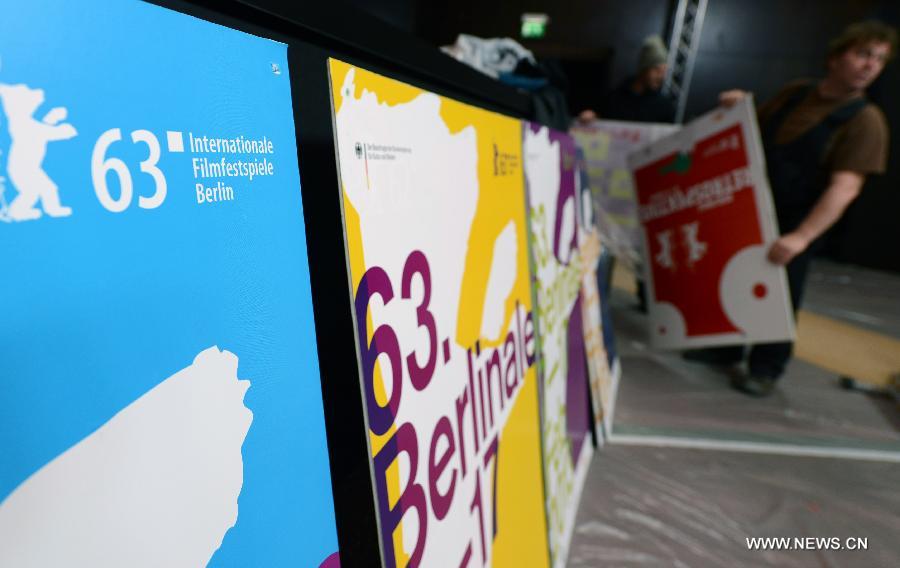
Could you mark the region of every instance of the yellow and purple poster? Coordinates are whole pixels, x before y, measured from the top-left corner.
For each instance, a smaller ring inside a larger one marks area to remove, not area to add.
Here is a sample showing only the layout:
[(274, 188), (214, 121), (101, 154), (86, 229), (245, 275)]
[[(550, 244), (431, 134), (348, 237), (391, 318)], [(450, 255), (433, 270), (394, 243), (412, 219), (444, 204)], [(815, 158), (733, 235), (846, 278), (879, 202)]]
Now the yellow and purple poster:
[(448, 99), (332, 59), (330, 65), (335, 130), (362, 382), (385, 566), (545, 566), (549, 563), (541, 461), (535, 327), (529, 271), (526, 210), (519, 121)]
[(600, 251), (599, 238), (592, 229), (592, 211), (589, 186), (582, 184), (581, 163), (575, 143), (570, 135), (535, 124), (523, 123), (523, 142), (536, 296), (536, 318), (540, 339), (539, 375), (542, 387), (542, 435), (550, 549), (554, 566), (564, 566), (576, 516), (579, 498), (593, 451), (590, 434), (593, 424), (588, 397), (591, 392), (599, 423), (602, 418), (601, 383), (610, 381), (599, 323), (599, 302), (596, 290), (596, 269)]

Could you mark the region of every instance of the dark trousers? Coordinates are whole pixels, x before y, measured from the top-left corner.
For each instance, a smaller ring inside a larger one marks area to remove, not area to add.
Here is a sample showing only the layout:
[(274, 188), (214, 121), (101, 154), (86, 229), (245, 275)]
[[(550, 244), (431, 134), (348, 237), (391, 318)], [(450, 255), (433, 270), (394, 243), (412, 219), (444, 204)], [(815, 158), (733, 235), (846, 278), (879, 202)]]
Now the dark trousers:
[[(748, 367), (751, 375), (778, 378), (783, 374), (793, 351), (793, 341), (754, 344), (749, 346)], [(786, 267), (787, 277), (795, 318), (801, 304), (809, 267), (814, 253), (811, 247), (790, 261)], [(740, 362), (744, 357), (746, 346), (732, 346), (712, 348), (724, 361)]]

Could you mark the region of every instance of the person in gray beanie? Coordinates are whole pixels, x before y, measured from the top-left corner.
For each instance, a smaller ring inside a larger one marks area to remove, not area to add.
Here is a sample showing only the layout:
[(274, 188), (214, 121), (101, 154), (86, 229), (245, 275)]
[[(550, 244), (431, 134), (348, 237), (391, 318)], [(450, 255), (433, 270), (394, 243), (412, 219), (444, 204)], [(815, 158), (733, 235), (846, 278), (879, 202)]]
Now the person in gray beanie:
[[(645, 38), (640, 51), (638, 60), (637, 73), (629, 77), (603, 99), (599, 108), (599, 117), (604, 119), (645, 122), (669, 123), (674, 122), (676, 108), (673, 100), (661, 92), (667, 69), (667, 50), (661, 38), (655, 35)], [(591, 109), (581, 113), (579, 120), (589, 121), (598, 117)]]
[[(645, 38), (639, 53), (637, 74), (629, 77), (615, 89), (608, 93), (601, 103), (599, 118), (593, 110), (586, 110), (580, 113), (577, 120), (588, 123), (598, 118), (636, 122), (671, 123), (675, 121), (676, 107), (674, 101), (662, 93), (661, 89), (666, 76), (668, 52), (661, 38), (655, 35)], [(636, 281), (638, 305), (639, 311), (646, 312), (646, 293), (643, 281), (638, 277)], [(612, 269), (610, 265), (609, 275)]]
[(668, 54), (667, 50), (660, 37), (655, 35), (645, 38), (639, 56), (638, 77), (643, 78), (650, 90), (658, 91), (662, 86), (666, 73)]

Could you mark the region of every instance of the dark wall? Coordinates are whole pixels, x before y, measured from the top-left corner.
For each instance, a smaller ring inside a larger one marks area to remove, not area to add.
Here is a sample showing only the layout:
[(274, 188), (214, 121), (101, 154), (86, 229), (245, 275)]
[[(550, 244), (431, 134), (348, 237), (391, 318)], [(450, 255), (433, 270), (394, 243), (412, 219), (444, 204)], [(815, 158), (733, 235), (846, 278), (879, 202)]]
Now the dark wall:
[(828, 41), (839, 33), (849, 23), (874, 16), (879, 5), (886, 5), (886, 1), (860, 0), (849, 2), (838, 0), (709, 0), (688, 101), (687, 116), (698, 115), (715, 106), (718, 93), (728, 88), (740, 88), (754, 92), (759, 100), (766, 100), (788, 81), (801, 77), (820, 77), (824, 71), (824, 58)]
[(360, 10), (411, 35), (416, 35), (416, 0), (346, 0), (347, 4), (353, 5)]
[[(718, 92), (734, 87), (752, 91), (760, 102), (772, 97), (787, 81), (802, 77), (816, 78), (823, 75), (827, 43), (849, 23), (874, 17), (895, 26), (900, 25), (900, 4), (889, 0), (859, 0), (852, 2), (833, 0), (710, 0), (688, 101), (686, 117), (697, 116), (716, 105)], [(870, 176), (862, 194), (829, 235), (829, 254), (838, 260), (876, 268), (900, 272), (900, 254), (894, 246), (900, 239), (900, 143), (891, 144), (888, 172), (882, 176)], [(885, 112), (895, 141), (900, 137), (900, 66), (895, 60), (869, 90), (869, 98)]]
[[(416, 34), (435, 45), (452, 44), (460, 32), (483, 37), (512, 37), (539, 56), (561, 61), (570, 73), (572, 83), (588, 92), (577, 96), (571, 110), (577, 112), (582, 100), (598, 100), (610, 86), (620, 82), (635, 71), (641, 42), (647, 35), (658, 34), (665, 38), (670, 0), (558, 0), (553, 2), (536, 0), (508, 0), (501, 2), (486, 2), (482, 0), (459, 0), (450, 4), (418, 0)], [(527, 12), (547, 13), (550, 18), (546, 36), (540, 40), (519, 39), (522, 14)]]

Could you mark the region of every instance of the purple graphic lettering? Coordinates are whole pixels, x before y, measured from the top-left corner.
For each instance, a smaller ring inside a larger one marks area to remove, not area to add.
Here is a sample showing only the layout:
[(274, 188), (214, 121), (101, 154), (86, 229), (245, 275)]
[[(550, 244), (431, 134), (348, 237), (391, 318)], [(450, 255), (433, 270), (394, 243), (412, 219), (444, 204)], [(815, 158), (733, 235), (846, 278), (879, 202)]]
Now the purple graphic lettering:
[(494, 421), (494, 399), (492, 387), (492, 377), (496, 377), (496, 389), (497, 397), (500, 401), (500, 406), (501, 412), (505, 405), (505, 400), (502, 382), (502, 366), (500, 356), (500, 349), (498, 348), (493, 350), (490, 356), (487, 360), (485, 372), (487, 387), (491, 425)]
[(498, 445), (499, 435), (496, 435), (485, 453), (483, 463), (484, 467), (488, 468), (491, 461), (494, 463), (493, 472), (492, 494), (493, 504), (492, 508), (493, 512), (492, 537), (496, 538), (498, 529), (497, 518), (497, 500), (499, 489), (497, 482), (498, 476), (499, 462), (497, 458), (498, 452)]
[(471, 559), (472, 553), (473, 555), (472, 549), (472, 545), (471, 540), (467, 545), (462, 559), (460, 563), (459, 568), (467, 568)]
[[(482, 435), (482, 441), (486, 435), (489, 428), (493, 427), (493, 414), (491, 411), (491, 423), (487, 424), (487, 418), (485, 408), (485, 398), (484, 371), (478, 367), (477, 373), (478, 379), (478, 396), (481, 413)], [(480, 357), (481, 353), (479, 342), (476, 342), (476, 352), (478, 357)]]
[(535, 338), (533, 317), (532, 312), (527, 312), (525, 323), (523, 330), (524, 338), (524, 345), (523, 345), (526, 363), (529, 368), (534, 364), (535, 358)]
[(586, 354), (583, 331), (582, 306), (582, 295), (580, 292), (569, 318), (566, 340), (567, 346), (566, 395), (566, 415), (567, 429), (570, 445), (572, 464), (576, 464), (590, 427), (590, 421), (588, 400)]
[[(403, 422), (372, 459), (385, 564), (396, 565), (395, 533), (404, 522), (419, 521), (408, 566), (419, 566), (424, 557), (430, 514), (434, 523), (448, 518), (456, 498), (471, 498), (469, 514), (478, 514), (477, 534), (468, 540), (460, 566), (472, 565), (473, 549), (481, 549), (482, 566), (490, 555), (490, 546), (498, 532), (498, 447), (504, 414), (536, 358), (533, 315), (516, 302), (512, 328), (498, 345), (482, 347), (481, 338), (466, 350), (468, 376), (455, 397), (447, 400), (444, 415), (435, 407), (434, 414), (439, 416), (426, 446), (423, 441), (420, 463), (419, 433), (413, 423)], [(394, 328), (385, 323), (377, 326), (369, 339), (372, 300), (377, 295), (385, 307), (393, 301), (394, 289), (387, 273), (382, 267), (370, 267), (363, 276), (357, 288), (355, 306), (369, 428), (373, 434), (384, 436), (395, 426), (403, 397), (404, 366), (414, 390), (422, 392), (430, 386), (437, 370), (439, 347), (443, 347), (443, 363), (451, 359), (449, 338), (440, 343), (436, 320), (429, 306), (433, 293), (431, 272), (427, 257), (422, 251), (414, 250), (407, 257), (400, 280), (400, 298), (413, 301), (413, 282), (417, 274), (422, 282), (422, 297), (415, 309), (418, 329), (424, 328), (428, 335), (428, 354), (405, 349), (401, 345), (416, 344), (419, 331), (399, 338)], [(385, 397), (376, 397), (375, 368), (385, 355), (390, 367), (390, 391), (385, 404), (379, 404)], [(394, 504), (388, 494), (388, 472), (407, 459), (409, 464), (408, 477), (395, 483), (400, 496)], [(491, 519), (486, 519), (485, 503), (491, 503)], [(487, 475), (491, 475), (492, 485), (481, 487)], [(467, 497), (459, 496), (463, 487)]]
[(408, 355), (407, 362), (410, 380), (414, 388), (420, 391), (426, 388), (432, 377), (435, 369), (437, 358), (437, 331), (434, 317), (428, 309), (432, 291), (430, 269), (427, 259), (422, 251), (414, 250), (408, 257), (405, 264), (402, 277), (401, 296), (405, 299), (410, 299), (412, 275), (419, 274), (422, 280), (424, 289), (424, 295), (421, 303), (416, 310), (419, 326), (427, 328), (429, 336), (429, 353), (427, 361), (424, 366), (419, 366), (414, 352)]
[(335, 552), (330, 555), (320, 564), (319, 568), (341, 568), (339, 552)]
[[(381, 267), (371, 267), (363, 276), (357, 289), (355, 304), (358, 338), (361, 356), (363, 379), (370, 429), (377, 435), (384, 435), (393, 423), (401, 400), (402, 388), (402, 368), (400, 348), (396, 333), (389, 325), (381, 325), (373, 332), (371, 343), (368, 342), (368, 328), (367, 319), (369, 303), (374, 295), (380, 295), (385, 305), (391, 301), (394, 293), (389, 277)], [(387, 405), (383, 407), (377, 401), (374, 382), (375, 368), (378, 357), (384, 353), (390, 362), (392, 390)]]
[(507, 398), (511, 397), (517, 386), (519, 381), (515, 337), (514, 332), (510, 331), (507, 336), (504, 346), (506, 363), (505, 378), (504, 384), (505, 388), (505, 393)]
[(474, 446), (474, 450), (476, 454), (479, 452), (479, 437), (480, 439), (477, 415), (475, 408), (475, 391), (473, 367), (472, 356), (472, 350), (471, 348), (467, 350), (468, 364), (468, 385), (470, 396), (471, 405), (470, 410), (473, 424)]
[[(461, 466), (461, 474), (464, 478), (466, 474), (466, 455), (464, 438), (463, 417), (466, 407), (470, 407), (467, 386), (456, 400), (457, 435), (458, 435)], [(473, 438), (477, 435), (473, 429)], [(473, 417), (473, 427), (474, 429), (474, 415)]]
[[(387, 566), (396, 566), (396, 558), (392, 536), (407, 512), (414, 508), (418, 521), (418, 532), (415, 545), (408, 564), (409, 567), (416, 567), (420, 564), (426, 544), (428, 515), (426, 498), (422, 485), (416, 482), (418, 459), (418, 444), (415, 430), (411, 423), (403, 423), (374, 458), (376, 488), (381, 524), (382, 541), (384, 549), (385, 562)], [(409, 460), (409, 476), (395, 507), (390, 509), (387, 482), (387, 469), (398, 459), (401, 452), (406, 453)]]
[[(442, 494), (438, 488), (438, 481), (445, 470), (455, 451), (454, 437), (450, 420), (445, 416), (438, 421), (434, 431), (430, 446), (429, 463), (429, 492), (434, 513), (438, 520), (444, 519), (452, 503), (456, 482), (456, 468), (450, 469), (450, 481), (446, 492)], [(447, 447), (435, 463), (437, 444), (442, 437), (447, 440)]]
[(475, 481), (475, 490), (470, 507), (470, 513), (477, 510), (479, 527), (480, 531), (479, 533), (480, 539), (482, 564), (487, 563), (486, 540), (487, 538), (485, 532), (483, 513), (481, 485), (480, 481), (481, 477), (480, 473), (476, 470)]

